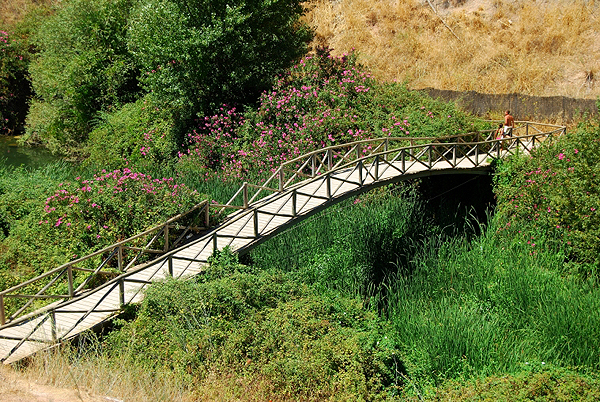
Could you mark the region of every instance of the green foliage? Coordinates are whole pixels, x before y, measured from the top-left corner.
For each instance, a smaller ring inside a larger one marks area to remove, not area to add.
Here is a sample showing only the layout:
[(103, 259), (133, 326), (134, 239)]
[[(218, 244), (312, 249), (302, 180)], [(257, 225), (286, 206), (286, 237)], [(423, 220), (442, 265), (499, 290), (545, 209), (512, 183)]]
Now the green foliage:
[(27, 108), (27, 103), (31, 94), (31, 89), (27, 77), (27, 69), (31, 55), (28, 47), (26, 38), (0, 30), (0, 135), (5, 135), (10, 134), (15, 135), (20, 133)]
[(314, 56), (305, 57), (278, 80), (270, 90), (262, 94), (258, 108), (246, 110), (242, 115), (236, 108), (222, 107), (217, 114), (204, 117), (199, 126), (188, 138), (190, 144), (187, 154), (182, 154), (179, 162), (185, 166), (193, 166), (204, 171), (207, 176), (216, 172), (221, 177), (244, 178), (248, 180), (255, 176), (269, 175), (278, 168), (280, 164), (322, 147), (371, 138), (390, 136), (403, 137), (418, 137), (423, 136), (438, 137), (483, 129), (486, 125), (460, 111), (453, 105), (434, 100), (418, 92), (410, 91), (400, 84), (380, 84), (361, 68), (354, 53), (340, 57), (331, 56), (328, 49), (319, 49)]
[(113, 169), (120, 168), (126, 165), (134, 166), (138, 169), (146, 169), (156, 166), (168, 164), (176, 153), (177, 144), (173, 118), (168, 111), (162, 110), (155, 105), (151, 96), (146, 96), (133, 103), (129, 103), (112, 113), (102, 115), (103, 119), (90, 134), (88, 145), (89, 156), (85, 163), (102, 167), (106, 169)]
[(293, 272), (303, 281), (313, 284), (323, 290), (331, 290), (350, 297), (379, 295), (383, 290), (382, 285), (391, 274), (410, 272), (409, 262), (423, 240), (438, 233), (417, 195), (415, 187), (406, 186), (390, 186), (331, 207), (314, 218), (302, 223), (259, 246), (250, 253), (254, 264), (267, 269), (279, 268)]
[(132, 323), (121, 322), (122, 329), (109, 335), (109, 349), (123, 357), (123, 353), (134, 364), (157, 370), (169, 368), (186, 383), (201, 381), (212, 371), (232, 370), (251, 378), (269, 379), (277, 393), (293, 399), (321, 399), (335, 396), (340, 399), (369, 400), (395, 381), (395, 365), (400, 365), (392, 342), (385, 337), (383, 326), (374, 313), (364, 310), (358, 301), (341, 297), (322, 297), (306, 286), (279, 272), (260, 272), (240, 264), (225, 250), (213, 260), (205, 275), (196, 281), (169, 281), (150, 287), (137, 317)]
[(145, 70), (140, 79), (146, 88), (157, 96), (159, 100), (181, 111), (184, 117), (190, 117), (192, 112), (212, 110), (224, 102), (252, 102), (270, 83), (273, 76), (287, 67), (305, 53), (307, 42), (312, 36), (299, 19), (303, 12), (301, 2), (294, 0), (278, 0), (272, 1), (256, 0), (231, 2), (186, 0), (148, 0), (139, 2), (131, 18), (128, 34), (128, 47)]
[(127, 49), (125, 39), (128, 16), (133, 0), (103, 1), (73, 0), (61, 5), (54, 15), (44, 19), (33, 40), (40, 52), (32, 62), (30, 68), (31, 80), (36, 95), (27, 118), (26, 141), (43, 143), (55, 152), (65, 152), (80, 148), (91, 130), (97, 113), (102, 110), (110, 110), (134, 99), (139, 91), (135, 77), (138, 73), (138, 69)]
[(498, 400), (525, 401), (553, 401), (560, 402), (583, 401), (595, 401), (600, 399), (600, 382), (596, 376), (592, 376), (572, 370), (536, 364), (524, 365), (525, 370), (514, 375), (496, 375), (471, 381), (457, 380), (447, 382), (437, 389), (432, 391), (432, 396), (425, 400), (448, 401)]
[(515, 372), (526, 364), (543, 362), (562, 367), (576, 366), (598, 371), (600, 363), (600, 349), (592, 340), (600, 336), (599, 290), (593, 283), (560, 276), (561, 256), (545, 251), (531, 256), (526, 245), (507, 245), (494, 237), (495, 230), (492, 226), (474, 243), (462, 241), (444, 242), (440, 239), (431, 241), (414, 260), (414, 273), (409, 277), (398, 277), (390, 283), (388, 314), (397, 340), (401, 345), (409, 376), (420, 387), (442, 383), (445, 379)]
[(3, 229), (5, 251), (2, 255), (0, 262), (16, 274), (28, 276), (56, 267), (69, 260), (86, 255), (96, 250), (139, 233), (148, 228), (156, 225), (202, 201), (206, 197), (169, 177), (157, 178), (127, 169), (99, 172), (88, 179), (73, 176), (75, 172), (71, 166), (54, 164), (42, 169), (28, 171), (24, 169), (15, 170), (4, 168), (0, 177), (0, 225)]
[(600, 165), (600, 146), (599, 141), (600, 127), (597, 122), (589, 121), (574, 132), (562, 137), (555, 143), (549, 146), (544, 146), (534, 152), (531, 157), (525, 156), (512, 159), (501, 164), (495, 178), (499, 206), (498, 211), (504, 222), (501, 232), (516, 241), (528, 244), (532, 253), (544, 246), (563, 250), (569, 260), (581, 264), (592, 264), (586, 270), (599, 268), (600, 242), (600, 176), (598, 172)]

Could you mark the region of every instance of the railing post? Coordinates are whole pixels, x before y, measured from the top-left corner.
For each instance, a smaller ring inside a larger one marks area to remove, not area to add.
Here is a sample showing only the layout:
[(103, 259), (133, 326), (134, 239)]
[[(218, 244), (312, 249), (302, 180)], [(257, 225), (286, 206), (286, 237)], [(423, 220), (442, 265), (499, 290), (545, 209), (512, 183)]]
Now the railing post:
[(432, 151), (433, 145), (429, 145), (428, 148), (428, 164), (430, 170), (432, 167)]
[(363, 163), (362, 164), (363, 160), (359, 161), (358, 165), (359, 181), (359, 185), (362, 186), (363, 184), (363, 179), (362, 175)]
[(217, 239), (217, 235), (216, 230), (213, 234), (213, 253), (217, 251), (218, 249)]
[[(125, 286), (124, 280), (122, 277), (119, 281), (119, 299), (120, 307), (126, 306), (125, 305), (125, 289), (124, 284)], [(172, 272), (171, 275), (172, 277)]]
[(55, 311), (53, 308), (50, 313), (51, 334), (51, 335), (53, 342), (56, 342), (57, 340), (56, 321), (56, 318)]
[[(118, 270), (121, 272), (123, 272), (123, 248), (121, 244), (118, 248)], [(166, 252), (166, 249), (165, 250)]]
[(208, 200), (207, 202), (204, 209), (205, 213), (205, 227), (208, 228), (209, 228), (210, 224), (210, 216), (209, 205)]
[(331, 177), (330, 173), (327, 173), (326, 178), (326, 195), (328, 199), (331, 199)]
[(280, 166), (279, 171), (279, 175), (278, 173), (279, 179), (279, 192), (283, 192), (284, 188), (284, 173), (282, 168)]
[(384, 152), (385, 152), (384, 156), (384, 160), (386, 160), (387, 162), (388, 156), (387, 152), (389, 149), (389, 140), (387, 137), (384, 142)]
[(168, 259), (168, 272), (171, 277), (173, 277), (173, 265), (172, 256), (169, 256)]
[(254, 234), (255, 238), (257, 238), (259, 237), (258, 220), (258, 213), (256, 209), (254, 209), (253, 212), (253, 216)]
[(476, 145), (475, 150), (475, 165), (476, 167), (479, 166), (479, 145)]
[(69, 294), (70, 298), (74, 297), (74, 293), (73, 280), (72, 266), (70, 264), (67, 269), (68, 284)]
[(405, 168), (406, 160), (406, 150), (403, 149), (401, 152), (402, 152), (401, 164), (402, 168), (402, 173), (405, 173), (406, 171), (406, 166)]
[(527, 136), (529, 132), (529, 122), (527, 122), (526, 125), (526, 133), (525, 135)]
[(316, 154), (312, 154), (311, 159), (311, 176), (313, 179), (316, 175)]
[(292, 216), (295, 217), (297, 216), (297, 196), (296, 189), (293, 189), (292, 194)]
[(375, 160), (375, 180), (378, 181), (379, 179), (379, 155), (376, 155)]
[(0, 325), (4, 325), (6, 322), (6, 316), (4, 302), (4, 294), (0, 294)]
[(362, 152), (361, 145), (362, 144), (357, 144), (356, 150), (357, 152), (357, 159), (360, 159), (361, 157)]
[(245, 182), (243, 184), (243, 205), (244, 209), (247, 209), (248, 207), (248, 184), (249, 183)]
[(328, 170), (329, 171), (331, 171), (333, 166), (333, 153), (331, 149), (328, 149), (327, 152)]
[(166, 253), (169, 249), (169, 224), (165, 225), (164, 234), (165, 232), (165, 241), (164, 250)]
[(457, 149), (457, 145), (455, 145), (457, 144), (453, 145), (453, 163), (452, 161), (453, 167), (456, 167), (457, 162), (455, 161), (457, 160), (456, 153)]

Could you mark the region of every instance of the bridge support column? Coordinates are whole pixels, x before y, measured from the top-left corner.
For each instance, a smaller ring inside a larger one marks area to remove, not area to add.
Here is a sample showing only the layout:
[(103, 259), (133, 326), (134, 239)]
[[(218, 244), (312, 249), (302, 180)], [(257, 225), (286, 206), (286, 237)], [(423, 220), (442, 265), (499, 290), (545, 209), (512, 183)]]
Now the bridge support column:
[(332, 196), (331, 191), (331, 175), (328, 173), (327, 172), (326, 179), (326, 195), (328, 199), (331, 199)]
[(172, 258), (170, 255), (168, 258), (168, 272), (171, 277), (173, 277), (173, 263)]
[(375, 180), (378, 181), (379, 179), (379, 156), (378, 154), (375, 158)]
[(244, 182), (243, 185), (243, 192), (242, 190), (243, 196), (243, 205), (244, 209), (247, 209), (248, 207), (248, 182)]

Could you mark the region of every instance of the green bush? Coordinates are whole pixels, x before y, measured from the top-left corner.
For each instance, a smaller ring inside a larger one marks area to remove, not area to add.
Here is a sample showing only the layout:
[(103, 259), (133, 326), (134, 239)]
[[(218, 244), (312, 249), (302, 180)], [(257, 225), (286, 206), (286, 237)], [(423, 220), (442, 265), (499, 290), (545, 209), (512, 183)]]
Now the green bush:
[(145, 170), (154, 166), (163, 166), (169, 164), (173, 159), (178, 148), (173, 118), (168, 111), (159, 109), (154, 103), (151, 96), (147, 96), (133, 103), (129, 103), (109, 114), (102, 114), (102, 120), (90, 134), (87, 150), (89, 154), (86, 164), (102, 166), (106, 169), (114, 169), (126, 166), (133, 168)]
[(45, 19), (33, 37), (33, 42), (40, 52), (30, 64), (31, 81), (36, 95), (27, 118), (26, 136), (25, 140), (31, 142), (41, 142), (55, 152), (66, 152), (81, 148), (93, 126), (97, 113), (102, 110), (108, 111), (135, 99), (139, 90), (137, 83), (138, 68), (127, 50), (125, 38), (129, 12), (134, 0), (103, 1), (72, 0), (58, 6), (55, 14)]
[(128, 36), (128, 47), (145, 70), (140, 79), (147, 91), (152, 91), (160, 100), (182, 112), (184, 118), (197, 111), (209, 112), (224, 103), (235, 102), (253, 102), (260, 93), (269, 86), (274, 75), (286, 68), (305, 53), (307, 41), (312, 37), (307, 28), (300, 20), (303, 10), (300, 0), (281, 0), (271, 1), (257, 0), (229, 2), (212, 1), (164, 0), (146, 0), (138, 3), (130, 21)]
[(109, 350), (139, 366), (144, 366), (151, 370), (170, 369), (179, 378), (190, 384), (204, 380), (211, 371), (234, 372), (252, 378), (268, 379), (279, 395), (294, 399), (319, 399), (334, 397), (339, 399), (372, 400), (377, 392), (382, 400), (385, 387), (395, 384), (395, 368), (401, 368), (393, 343), (386, 337), (383, 325), (373, 312), (366, 311), (357, 300), (340, 297), (318, 295), (308, 287), (281, 273), (260, 272), (237, 263), (235, 258), (225, 251), (213, 261), (205, 276), (195, 281), (169, 281), (155, 285), (149, 289), (135, 320), (129, 323), (121, 322), (122, 329), (109, 335)]
[(501, 231), (508, 237), (528, 245), (532, 253), (544, 246), (563, 250), (568, 260), (580, 264), (591, 264), (589, 269), (597, 269), (600, 265), (600, 175), (598, 171), (600, 167), (600, 127), (598, 123), (590, 120), (551, 145), (541, 147), (529, 156), (518, 157), (501, 163), (495, 177), (495, 190), (498, 200), (498, 212), (504, 223)]
[(5, 229), (6, 237), (2, 243), (4, 249), (0, 261), (16, 275), (23, 275), (21, 279), (58, 266), (68, 261), (132, 236), (161, 223), (207, 198), (170, 177), (154, 178), (147, 174), (132, 171), (128, 169), (99, 172), (88, 179), (72, 176), (76, 173), (71, 165), (50, 165), (43, 169), (30, 171), (5, 169), (0, 177), (0, 211), (5, 217), (1, 223)]

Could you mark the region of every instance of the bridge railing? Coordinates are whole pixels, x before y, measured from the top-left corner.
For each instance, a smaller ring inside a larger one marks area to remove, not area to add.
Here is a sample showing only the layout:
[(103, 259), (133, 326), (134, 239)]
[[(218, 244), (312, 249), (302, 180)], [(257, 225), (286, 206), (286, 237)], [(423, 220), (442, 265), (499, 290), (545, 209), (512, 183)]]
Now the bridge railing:
[[(444, 137), (386, 137), (374, 139), (369, 139), (322, 148), (285, 162), (279, 166), (268, 179), (259, 185), (245, 182), (225, 205), (221, 206), (221, 212), (226, 208), (246, 208), (258, 199), (274, 192), (281, 192), (298, 182), (309, 178), (313, 178), (338, 169), (361, 159), (366, 163), (369, 157), (377, 155), (389, 155), (389, 150), (394, 149), (404, 148), (406, 155), (405, 163), (411, 160), (423, 162), (429, 165), (433, 160), (425, 161), (428, 156), (440, 153), (433, 144), (430, 150), (426, 151), (422, 148), (432, 144), (444, 143), (453, 144), (455, 154), (459, 155), (466, 152), (463, 144), (478, 144), (472, 152), (487, 153), (491, 157), (501, 157), (498, 152), (493, 153), (492, 149), (499, 143), (512, 143), (511, 151), (517, 149), (517, 144), (522, 144), (522, 139), (514, 143), (508, 139), (500, 140), (496, 139), (496, 129), (485, 130)], [(564, 126), (524, 121), (518, 121), (513, 131), (513, 138), (526, 137), (538, 142), (544, 141), (548, 135), (552, 136), (555, 131), (564, 131)], [(234, 206), (234, 201), (241, 196), (242, 205)]]
[[(440, 162), (445, 162), (451, 167), (467, 166), (476, 167), (482, 164), (487, 157), (496, 158), (519, 152), (529, 151), (539, 144), (564, 133), (565, 127), (529, 122), (518, 122), (511, 139), (495, 139), (495, 129), (444, 137), (388, 137), (365, 140), (320, 149), (284, 163), (261, 185), (244, 183), (227, 204), (221, 205), (202, 202), (187, 212), (170, 219), (165, 223), (84, 257), (71, 261), (30, 280), (0, 292), (0, 326), (25, 316), (39, 305), (40, 301), (54, 300), (63, 301), (78, 297), (87, 290), (121, 274), (140, 263), (147, 262), (180, 246), (190, 230), (209, 228), (210, 208), (222, 211), (226, 208), (256, 210), (256, 201), (263, 195), (282, 192), (310, 179), (325, 178), (329, 181), (335, 172), (346, 171), (346, 177), (335, 179), (341, 182), (354, 182), (361, 186), (371, 178), (377, 181), (389, 169), (395, 169), (405, 174), (414, 166), (423, 166), (430, 169)], [(195, 211), (204, 223), (202, 227), (194, 219), (186, 226), (179, 225), (177, 221)], [(102, 257), (99, 265), (92, 269), (81, 267), (83, 262), (98, 257)], [(13, 312), (8, 312), (7, 299), (25, 301), (8, 306)], [(139, 240), (153, 235), (148, 243), (140, 247)], [(242, 195), (242, 205), (233, 205), (233, 200)], [(174, 236), (175, 231), (170, 229), (178, 229), (181, 234)], [(155, 244), (162, 242), (162, 248), (156, 248)], [(256, 230), (256, 238), (262, 234)], [(217, 244), (215, 236), (212, 243)]]
[[(10, 288), (0, 291), (0, 325), (4, 325), (31, 312), (49, 301), (55, 300), (62, 301), (71, 299), (104, 282), (120, 275), (136, 265), (153, 259), (180, 246), (192, 231), (207, 229), (210, 225), (210, 203), (203, 201), (185, 212), (175, 216), (163, 223), (136, 235), (85, 256), (68, 262), (58, 267)], [(100, 262), (93, 268), (85, 268), (84, 266), (94, 265), (95, 260)]]

